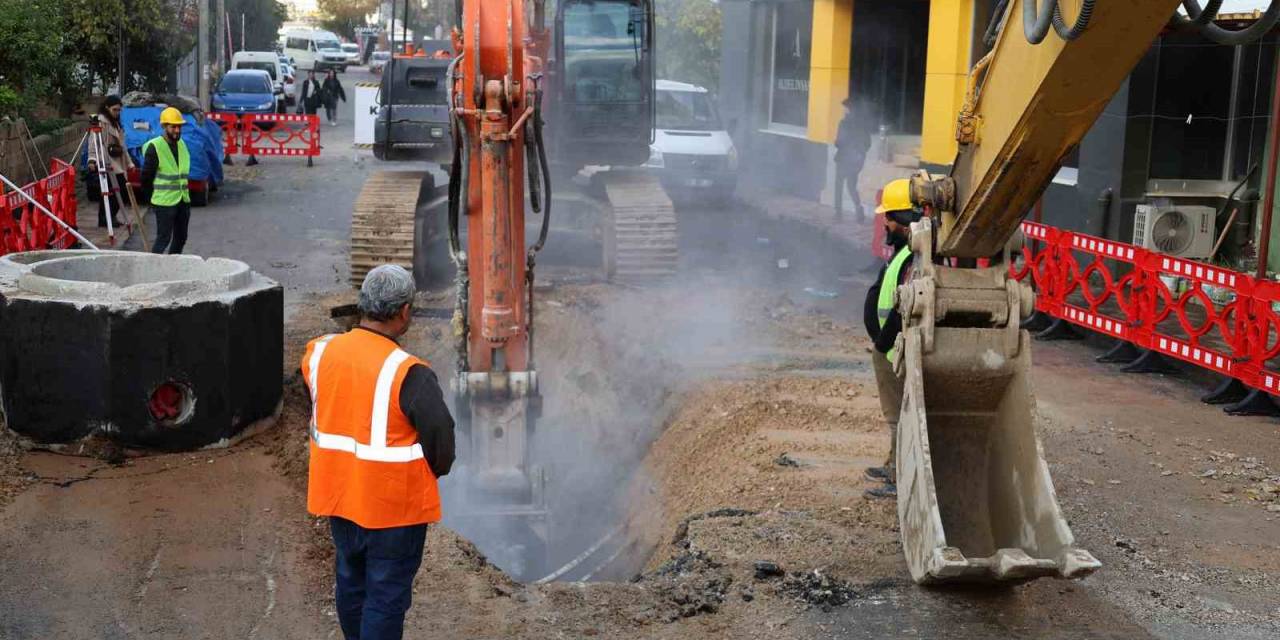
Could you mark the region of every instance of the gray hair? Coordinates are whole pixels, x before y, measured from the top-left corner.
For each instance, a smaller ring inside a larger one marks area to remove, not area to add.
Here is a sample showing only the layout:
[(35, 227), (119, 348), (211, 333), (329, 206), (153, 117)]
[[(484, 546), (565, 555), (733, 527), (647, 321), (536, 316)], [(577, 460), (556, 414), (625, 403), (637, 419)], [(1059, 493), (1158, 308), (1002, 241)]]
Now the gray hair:
[(386, 321), (395, 316), (404, 305), (412, 303), (415, 292), (415, 285), (412, 275), (404, 268), (398, 265), (380, 265), (369, 272), (362, 283), (358, 300), (358, 309), (361, 315), (374, 321)]

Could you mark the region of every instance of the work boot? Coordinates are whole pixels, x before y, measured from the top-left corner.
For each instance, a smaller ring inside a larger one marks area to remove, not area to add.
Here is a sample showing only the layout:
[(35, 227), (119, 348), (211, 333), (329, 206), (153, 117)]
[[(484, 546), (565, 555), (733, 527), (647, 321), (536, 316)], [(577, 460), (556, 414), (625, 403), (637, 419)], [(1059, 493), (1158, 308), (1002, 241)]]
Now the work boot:
[(896, 499), (897, 495), (896, 484), (891, 483), (887, 483), (883, 486), (865, 490), (864, 496), (870, 499)]
[(864, 477), (870, 481), (892, 484), (894, 481), (894, 475), (892, 469), (886, 465), (881, 467), (871, 467), (864, 470)]

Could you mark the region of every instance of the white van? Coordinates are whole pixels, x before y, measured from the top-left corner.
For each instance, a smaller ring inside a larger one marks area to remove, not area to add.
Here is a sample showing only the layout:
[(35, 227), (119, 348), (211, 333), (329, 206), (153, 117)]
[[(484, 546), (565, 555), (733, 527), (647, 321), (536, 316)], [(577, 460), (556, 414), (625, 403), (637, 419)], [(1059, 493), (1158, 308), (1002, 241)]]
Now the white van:
[(705, 88), (694, 85), (657, 79), (656, 123), (651, 156), (645, 167), (659, 176), (666, 191), (672, 196), (702, 194), (718, 199), (730, 199), (736, 187), (738, 171), (738, 153), (721, 119), (714, 98)]
[(294, 58), (298, 70), (322, 72), (329, 69), (335, 69), (340, 72), (344, 72), (348, 64), (347, 54), (341, 48), (339, 38), (331, 32), (322, 30), (297, 29), (288, 31), (281, 38), (284, 55)]
[(233, 54), (231, 69), (245, 69), (266, 71), (271, 78), (277, 105), (276, 112), (284, 113), (286, 101), (285, 86), (287, 73), (284, 65), (280, 62), (279, 55), (275, 52), (240, 51)]

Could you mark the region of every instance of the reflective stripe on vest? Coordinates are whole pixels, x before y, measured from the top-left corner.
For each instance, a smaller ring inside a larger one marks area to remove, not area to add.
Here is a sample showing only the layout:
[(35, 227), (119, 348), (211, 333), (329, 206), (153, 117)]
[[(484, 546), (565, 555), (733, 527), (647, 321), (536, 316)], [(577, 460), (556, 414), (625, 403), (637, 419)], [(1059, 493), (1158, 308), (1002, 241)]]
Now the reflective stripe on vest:
[(150, 203), (157, 206), (174, 206), (182, 202), (190, 202), (189, 187), (190, 157), (185, 142), (178, 140), (178, 158), (174, 158), (166, 139), (162, 136), (154, 138), (147, 142), (147, 146), (154, 146), (158, 165)]
[(326, 336), (316, 343), (309, 361), (310, 382), (312, 400), (311, 437), (319, 448), (350, 453), (359, 459), (377, 462), (404, 463), (425, 458), (419, 442), (409, 446), (387, 446), (387, 430), (393, 384), (397, 369), (411, 356), (402, 350), (396, 349), (384, 361), (375, 384), (373, 409), (370, 427), (370, 441), (367, 445), (347, 436), (319, 432), (316, 420), (318, 400), (318, 377), (320, 361), (327, 344), (335, 336)]
[[(888, 318), (894, 307), (894, 294), (898, 286), (902, 269), (905, 263), (912, 255), (910, 247), (903, 247), (890, 262), (887, 268), (882, 281), (878, 297), (877, 306), (878, 322), (882, 330), (886, 324)], [(891, 363), (896, 361), (896, 346), (885, 355)]]

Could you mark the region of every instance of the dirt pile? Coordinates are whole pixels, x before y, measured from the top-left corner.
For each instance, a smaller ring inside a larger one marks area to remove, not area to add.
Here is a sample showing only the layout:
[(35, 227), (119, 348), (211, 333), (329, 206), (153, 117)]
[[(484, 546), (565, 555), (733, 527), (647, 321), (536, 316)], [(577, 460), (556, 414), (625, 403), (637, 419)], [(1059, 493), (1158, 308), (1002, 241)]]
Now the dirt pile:
[[(819, 559), (807, 556), (806, 546), (825, 546), (835, 541), (862, 541), (849, 547), (877, 556), (886, 548), (896, 549), (896, 516), (891, 503), (867, 502), (860, 493), (868, 486), (862, 476), (863, 468), (883, 463), (888, 451), (888, 435), (868, 380), (860, 378), (783, 377), (707, 385), (689, 394), (646, 460), (648, 485), (635, 487), (636, 502), (646, 505), (639, 513), (660, 514), (649, 526), (642, 526), (643, 514), (633, 519), (634, 525), (658, 545), (649, 567), (654, 569), (705, 534), (702, 542), (713, 549), (742, 544), (732, 554), (759, 554), (745, 559), (785, 561), (794, 571), (819, 567)], [(843, 558), (838, 554), (822, 561), (865, 567), (868, 558)], [(868, 538), (880, 543), (867, 546)]]
[(21, 446), (18, 436), (8, 429), (4, 424), (0, 413), (0, 508), (2, 508), (29, 484), (29, 480), (21, 469), (21, 460), (26, 450)]

